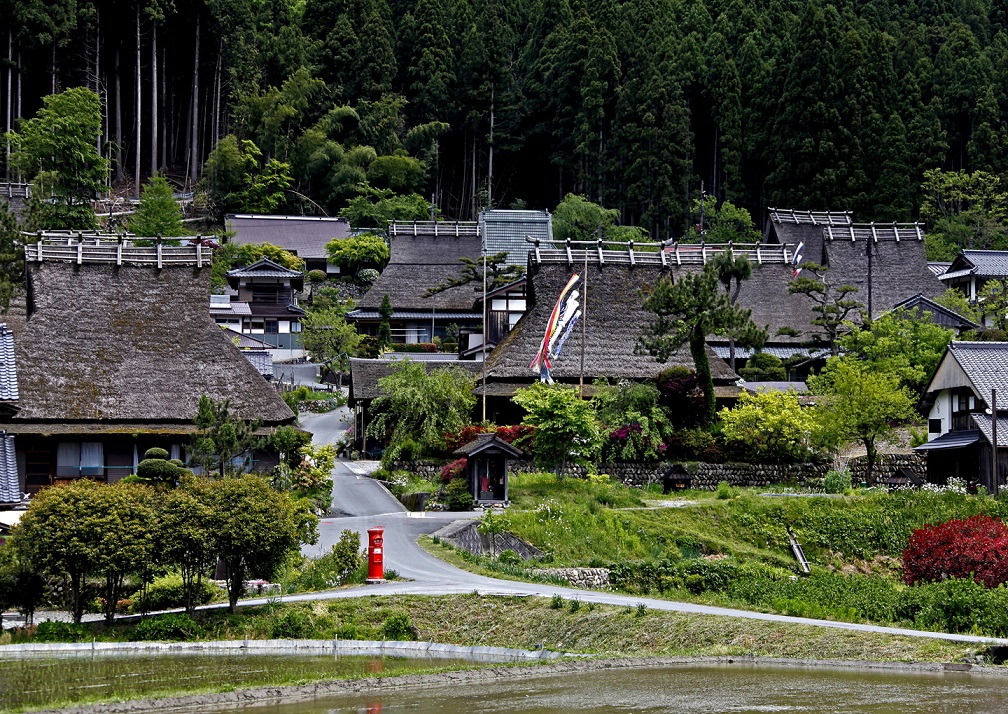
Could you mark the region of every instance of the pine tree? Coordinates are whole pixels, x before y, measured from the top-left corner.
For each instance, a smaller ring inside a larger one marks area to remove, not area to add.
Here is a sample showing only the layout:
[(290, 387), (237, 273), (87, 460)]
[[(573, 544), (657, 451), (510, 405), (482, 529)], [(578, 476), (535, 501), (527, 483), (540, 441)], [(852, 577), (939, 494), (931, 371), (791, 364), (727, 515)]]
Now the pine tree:
[(182, 213), (179, 204), (175, 201), (171, 186), (162, 174), (154, 174), (145, 186), (136, 212), (129, 223), (129, 230), (138, 236), (147, 237), (175, 237), (183, 235)]

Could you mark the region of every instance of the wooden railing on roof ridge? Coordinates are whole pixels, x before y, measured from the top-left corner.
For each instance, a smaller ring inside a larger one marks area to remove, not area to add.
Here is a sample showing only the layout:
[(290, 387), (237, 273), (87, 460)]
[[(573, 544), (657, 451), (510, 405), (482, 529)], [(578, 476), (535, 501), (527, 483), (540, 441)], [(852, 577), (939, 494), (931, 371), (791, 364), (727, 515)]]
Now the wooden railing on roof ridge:
[(26, 261), (31, 262), (57, 261), (84, 264), (140, 265), (161, 268), (168, 266), (194, 266), (199, 268), (212, 265), (212, 247), (204, 244), (203, 237), (196, 236), (185, 238), (192, 243), (186, 246), (165, 245), (162, 239), (141, 239), (155, 241), (152, 246), (138, 246), (134, 244), (135, 236), (79, 232), (45, 232), (25, 235), (39, 239), (24, 246)]
[(830, 226), (845, 226), (853, 223), (851, 211), (797, 211), (793, 209), (787, 209), (769, 208), (770, 218), (773, 222)]
[(787, 264), (792, 261), (793, 253), (789, 244), (750, 243), (686, 244), (671, 241), (651, 242), (619, 241), (600, 240), (588, 241), (567, 240), (563, 241), (552, 241), (526, 236), (525, 240), (533, 246), (530, 253), (535, 263), (566, 263), (570, 265), (588, 263), (602, 265), (609, 263), (613, 264), (646, 265), (669, 267), (687, 265), (704, 265), (715, 256), (731, 250), (736, 256), (745, 257), (755, 264)]
[(31, 197), (32, 184), (28, 183), (8, 182), (0, 182), (0, 196), (4, 196), (8, 198), (12, 198), (17, 197), (27, 199)]
[(824, 226), (823, 235), (827, 240), (848, 241), (867, 240), (872, 239), (874, 243), (883, 240), (893, 240), (898, 243), (902, 240), (919, 241), (924, 241), (924, 226), (920, 223), (874, 223), (854, 224), (844, 227)]
[(393, 221), (389, 223), (389, 236), (410, 236), (427, 235), (451, 237), (476, 236), (480, 235), (478, 222), (464, 221), (445, 222), (435, 221), (415, 221), (411, 222)]

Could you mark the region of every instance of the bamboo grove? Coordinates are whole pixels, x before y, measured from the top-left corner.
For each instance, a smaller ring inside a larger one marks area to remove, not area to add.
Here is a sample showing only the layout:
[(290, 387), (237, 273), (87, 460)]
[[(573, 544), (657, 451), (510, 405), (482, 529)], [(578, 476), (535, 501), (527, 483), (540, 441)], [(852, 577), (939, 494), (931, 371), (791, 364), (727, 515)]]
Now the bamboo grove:
[(571, 191), (618, 210), (622, 223), (641, 225), (657, 238), (680, 235), (693, 222), (692, 207), (701, 192), (746, 207), (758, 218), (768, 205), (854, 210), (859, 220), (907, 220), (917, 216), (925, 170), (1003, 172), (1008, 171), (1008, 0), (759, 0), (160, 0), (6, 0), (6, 67), (0, 78), (7, 130), (35, 114), (45, 95), (74, 86), (90, 87), (102, 102), (101, 152), (111, 160), (111, 181), (131, 186), (159, 170), (192, 187), (217, 143), (231, 134), (243, 161), (288, 163), (292, 168), (283, 190), (302, 202), (274, 209), (339, 212), (355, 197), (373, 191), (430, 198), (445, 217), (468, 218), (485, 206), (551, 208)]

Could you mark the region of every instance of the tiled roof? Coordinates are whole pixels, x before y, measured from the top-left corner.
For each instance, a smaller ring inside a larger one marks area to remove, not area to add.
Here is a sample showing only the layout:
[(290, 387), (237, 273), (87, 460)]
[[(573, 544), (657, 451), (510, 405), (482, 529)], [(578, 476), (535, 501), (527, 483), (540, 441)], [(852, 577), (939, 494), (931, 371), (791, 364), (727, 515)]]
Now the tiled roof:
[(1008, 342), (978, 342), (954, 341), (949, 346), (949, 352), (956, 360), (972, 384), (977, 395), (982, 399), (987, 400), (993, 387), (997, 389), (1001, 399), (1008, 403)]
[(999, 278), (1008, 277), (1008, 251), (980, 250), (969, 250), (962, 251), (946, 272), (939, 276), (941, 280), (945, 281), (968, 275), (975, 275), (988, 278)]
[(238, 277), (266, 277), (287, 278), (296, 279), (303, 278), (303, 272), (286, 268), (274, 262), (267, 258), (263, 258), (252, 265), (233, 269), (227, 272), (227, 278)]
[(211, 302), (210, 307), (210, 314), (216, 316), (225, 316), (229, 315), (240, 316), (248, 316), (252, 315), (250, 306), (248, 302), (236, 301), (226, 304), (218, 303)]
[(15, 351), (13, 333), (5, 323), (0, 325), (0, 402), (17, 402), (19, 397), (18, 382), (15, 358)]
[(21, 492), (15, 451), (14, 436), (0, 431), (0, 503), (12, 504), (21, 502)]
[(487, 253), (491, 255), (506, 251), (508, 255), (507, 262), (512, 265), (526, 266), (529, 247), (526, 237), (552, 242), (552, 218), (548, 211), (526, 210), (508, 210), (492, 209), (480, 213), (480, 224)]
[(940, 276), (946, 272), (952, 264), (951, 262), (935, 261), (928, 261), (928, 267), (936, 276)]
[[(796, 356), (819, 357), (829, 357), (829, 349), (820, 347), (796, 346), (766, 345), (759, 352), (783, 359), (788, 359)], [(720, 358), (725, 359), (730, 358), (730, 346), (712, 343), (711, 347)], [(735, 346), (735, 356), (739, 359), (748, 359), (756, 350), (750, 347)]]
[(504, 452), (513, 457), (519, 457), (523, 454), (522, 450), (501, 439), (493, 432), (478, 434), (474, 440), (460, 447), (453, 452), (453, 455), (470, 457), (489, 449), (495, 449)]
[[(984, 413), (975, 413), (970, 415), (974, 424), (979, 430), (988, 444), (991, 444), (993, 439), (993, 421), (992, 416)], [(1008, 447), (1008, 417), (1002, 414), (997, 417), (997, 446), (1000, 448)]]
[(326, 257), (325, 244), (335, 238), (347, 238), (351, 232), (349, 222), (343, 218), (233, 214), (226, 217), (227, 230), (234, 232), (233, 242), (237, 244), (256, 244), (269, 243), (293, 252), (303, 259), (322, 259)]
[(974, 429), (970, 430), (951, 431), (933, 440), (927, 442), (919, 446), (915, 447), (915, 451), (926, 451), (952, 449), (962, 448), (976, 443), (981, 437), (981, 433), (979, 429)]
[(228, 328), (225, 333), (240, 350), (266, 350), (275, 349), (275, 346), (247, 334), (243, 334)]
[(918, 294), (903, 301), (894, 306), (894, 310), (903, 309), (914, 313), (920, 317), (924, 312), (930, 312), (932, 321), (939, 325), (958, 330), (977, 329), (981, 326), (974, 322), (954, 311), (941, 305), (922, 295)]
[(268, 379), (273, 379), (273, 365), (272, 354), (267, 350), (255, 350), (241, 349), (242, 353), (245, 357), (256, 369), (264, 377)]

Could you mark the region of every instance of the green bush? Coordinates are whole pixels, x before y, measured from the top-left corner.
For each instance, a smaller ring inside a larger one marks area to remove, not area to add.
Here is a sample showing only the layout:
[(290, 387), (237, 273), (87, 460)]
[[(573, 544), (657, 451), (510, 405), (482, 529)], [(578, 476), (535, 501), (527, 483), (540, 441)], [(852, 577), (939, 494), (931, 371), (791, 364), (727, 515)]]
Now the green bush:
[[(135, 612), (143, 611), (147, 612), (185, 607), (185, 593), (181, 576), (173, 573), (153, 580), (144, 597), (135, 599), (131, 609)], [(201, 580), (200, 585), (194, 592), (194, 605), (201, 605), (209, 603), (214, 597), (222, 592), (218, 587), (205, 580)]]
[(726, 500), (732, 498), (734, 492), (731, 486), (725, 481), (720, 481), (717, 486), (716, 491), (716, 497), (720, 500)]
[(764, 353), (754, 353), (747, 361), (746, 366), (738, 370), (738, 374), (747, 381), (785, 381), (787, 377), (786, 370), (782, 360), (775, 356)]
[(361, 575), (364, 563), (359, 536), (355, 531), (343, 530), (339, 541), (333, 545), (329, 552), (316, 559), (306, 559), (304, 567), (295, 580), (295, 586), (300, 591), (315, 591), (328, 589), (352, 582), (363, 582)]
[(271, 625), (270, 630), (271, 637), (275, 639), (308, 639), (314, 634), (314, 625), (310, 613), (301, 608), (290, 608), (284, 610), (276, 616)]
[(149, 458), (139, 462), (136, 475), (141, 479), (148, 481), (174, 483), (180, 474), (179, 467), (167, 460), (156, 458)]
[(308, 280), (312, 283), (320, 283), (326, 281), (328, 277), (327, 273), (322, 270), (316, 269), (308, 272), (307, 276)]
[(149, 618), (142, 621), (134, 629), (132, 639), (136, 641), (172, 641), (196, 639), (204, 634), (203, 627), (190, 616), (183, 613), (172, 613)]
[(506, 549), (497, 556), (497, 560), (502, 564), (507, 565), (519, 565), (524, 562), (520, 555), (511, 549)]
[(849, 470), (840, 471), (832, 470), (828, 471), (823, 480), (823, 486), (825, 493), (834, 494), (844, 493), (852, 487), (852, 480)]
[(157, 447), (148, 448), (144, 453), (144, 459), (152, 459), (169, 460), (169, 452), (163, 448)]
[(80, 642), (92, 640), (93, 635), (88, 625), (53, 621), (46, 621), (38, 624), (33, 640), (39, 642)]
[(385, 639), (397, 641), (411, 641), (416, 639), (417, 633), (407, 613), (403, 612), (397, 612), (386, 617), (382, 626), (382, 634)]
[(451, 511), (462, 511), (471, 510), (474, 500), (468, 489), (469, 487), (467, 481), (463, 478), (457, 478), (451, 480), (444, 489), (445, 493), (444, 500), (445, 506)]

